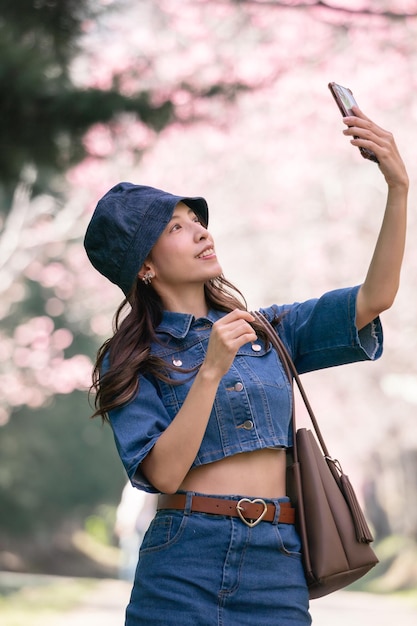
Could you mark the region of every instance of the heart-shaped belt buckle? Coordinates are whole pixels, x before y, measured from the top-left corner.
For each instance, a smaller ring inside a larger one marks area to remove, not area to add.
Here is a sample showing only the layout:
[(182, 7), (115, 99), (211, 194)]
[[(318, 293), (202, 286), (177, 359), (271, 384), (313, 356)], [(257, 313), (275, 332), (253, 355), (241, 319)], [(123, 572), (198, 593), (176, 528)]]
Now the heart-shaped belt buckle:
[[(267, 512), (267, 506), (266, 502), (262, 499), (258, 498), (253, 500), (247, 498), (243, 498), (239, 500), (236, 506), (237, 511), (240, 518), (246, 525), (252, 528), (261, 522)], [(249, 520), (244, 517), (243, 513), (245, 509), (243, 505), (245, 503), (252, 504), (256, 504), (258, 503), (263, 505), (263, 509), (259, 516), (256, 520)]]

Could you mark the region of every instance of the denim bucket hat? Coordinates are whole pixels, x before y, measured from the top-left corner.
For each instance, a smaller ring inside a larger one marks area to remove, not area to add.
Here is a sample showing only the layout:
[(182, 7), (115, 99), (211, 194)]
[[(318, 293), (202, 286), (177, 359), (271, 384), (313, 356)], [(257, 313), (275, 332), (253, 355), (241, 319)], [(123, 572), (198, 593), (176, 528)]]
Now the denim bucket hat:
[(182, 201), (201, 218), (204, 224), (208, 225), (208, 208), (206, 200), (201, 197), (182, 197), (148, 186), (137, 185), (127, 182), (121, 182), (108, 191), (99, 201), (87, 228), (84, 244), (88, 257), (94, 267), (103, 275), (122, 289), (126, 296), (131, 289), (139, 271), (154, 245), (170, 220), (177, 204)]

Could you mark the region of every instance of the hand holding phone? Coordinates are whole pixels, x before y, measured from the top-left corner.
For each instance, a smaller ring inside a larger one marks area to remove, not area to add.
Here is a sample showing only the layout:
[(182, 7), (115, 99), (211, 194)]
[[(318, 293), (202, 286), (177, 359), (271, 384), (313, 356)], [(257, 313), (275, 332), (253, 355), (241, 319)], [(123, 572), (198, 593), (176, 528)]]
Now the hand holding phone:
[[(354, 106), (358, 106), (351, 90), (334, 82), (330, 82), (328, 86), (339, 108), (343, 117), (354, 115), (352, 108)], [(374, 162), (379, 163), (378, 159), (374, 152), (366, 148), (358, 147), (363, 157)]]

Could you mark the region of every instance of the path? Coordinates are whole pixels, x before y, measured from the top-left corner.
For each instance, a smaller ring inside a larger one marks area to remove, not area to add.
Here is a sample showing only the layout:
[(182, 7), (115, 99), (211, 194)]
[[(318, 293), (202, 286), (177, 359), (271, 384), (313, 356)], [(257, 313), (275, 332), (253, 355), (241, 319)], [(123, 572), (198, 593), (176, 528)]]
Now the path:
[(400, 600), (391, 596), (378, 595), (356, 592), (339, 591), (326, 597), (311, 601), (311, 612), (313, 619), (313, 626), (417, 626), (417, 604), (412, 605), (404, 600)]
[[(387, 595), (377, 595), (355, 592), (341, 591), (311, 602), (311, 612), (313, 619), (313, 626), (417, 626), (417, 598), (414, 599), (414, 603)], [(82, 596), (79, 606), (66, 613), (43, 616), (41, 620), (39, 614), (34, 614), (33, 620), (27, 618), (25, 626), (124, 626), (124, 612), (130, 596), (131, 583), (112, 579), (94, 580), (94, 586), (90, 592)], [(10, 580), (14, 587), (22, 586), (27, 588), (42, 583), (66, 582), (64, 578), (46, 577), (38, 577), (43, 580), (37, 583), (35, 575), (22, 575), (2, 573), (3, 577)], [(181, 620), (173, 616), (172, 622), (181, 626)], [(12, 626), (5, 623), (0, 616), (0, 626)], [(256, 623), (256, 613), (253, 617), (253, 626), (262, 626)], [(194, 626), (205, 626), (204, 621)]]
[[(406, 601), (391, 597), (364, 593), (341, 591), (311, 602), (311, 611), (314, 626), (417, 626), (417, 604), (412, 605)], [(56, 626), (124, 626), (124, 610), (130, 594), (130, 584), (113, 580), (106, 580), (99, 583), (95, 591), (91, 593), (87, 603), (56, 621)], [(254, 626), (259, 626), (254, 616)], [(203, 621), (202, 623), (195, 626), (205, 626)], [(174, 619), (174, 623), (181, 623)]]
[(123, 626), (125, 609), (129, 599), (132, 584), (118, 580), (106, 579), (98, 583), (96, 588), (90, 593), (81, 606), (64, 615), (59, 618), (54, 620), (54, 626)]

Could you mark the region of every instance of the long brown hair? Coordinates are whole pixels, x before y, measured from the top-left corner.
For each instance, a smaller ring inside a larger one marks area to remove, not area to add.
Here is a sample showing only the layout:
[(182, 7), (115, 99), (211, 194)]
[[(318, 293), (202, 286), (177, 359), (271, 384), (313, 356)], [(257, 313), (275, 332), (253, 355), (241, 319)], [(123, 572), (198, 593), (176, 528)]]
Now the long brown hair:
[[(93, 382), (89, 392), (96, 392), (94, 404), (96, 410), (91, 417), (100, 416), (103, 421), (108, 421), (108, 412), (129, 402), (137, 392), (139, 383), (138, 373), (149, 373), (164, 381), (170, 381), (169, 370), (174, 368), (161, 358), (151, 354), (150, 347), (152, 343), (157, 341), (155, 330), (162, 320), (163, 310), (162, 302), (154, 288), (137, 279), (128, 297), (123, 300), (116, 312), (113, 322), (113, 335), (99, 348), (93, 372)], [(204, 285), (206, 301), (209, 308), (229, 312), (235, 309), (247, 310), (247, 304), (241, 292), (222, 276), (207, 281)], [(263, 337), (262, 329), (254, 321), (253, 325), (258, 334)], [(108, 359), (105, 373), (102, 373), (104, 358)]]

